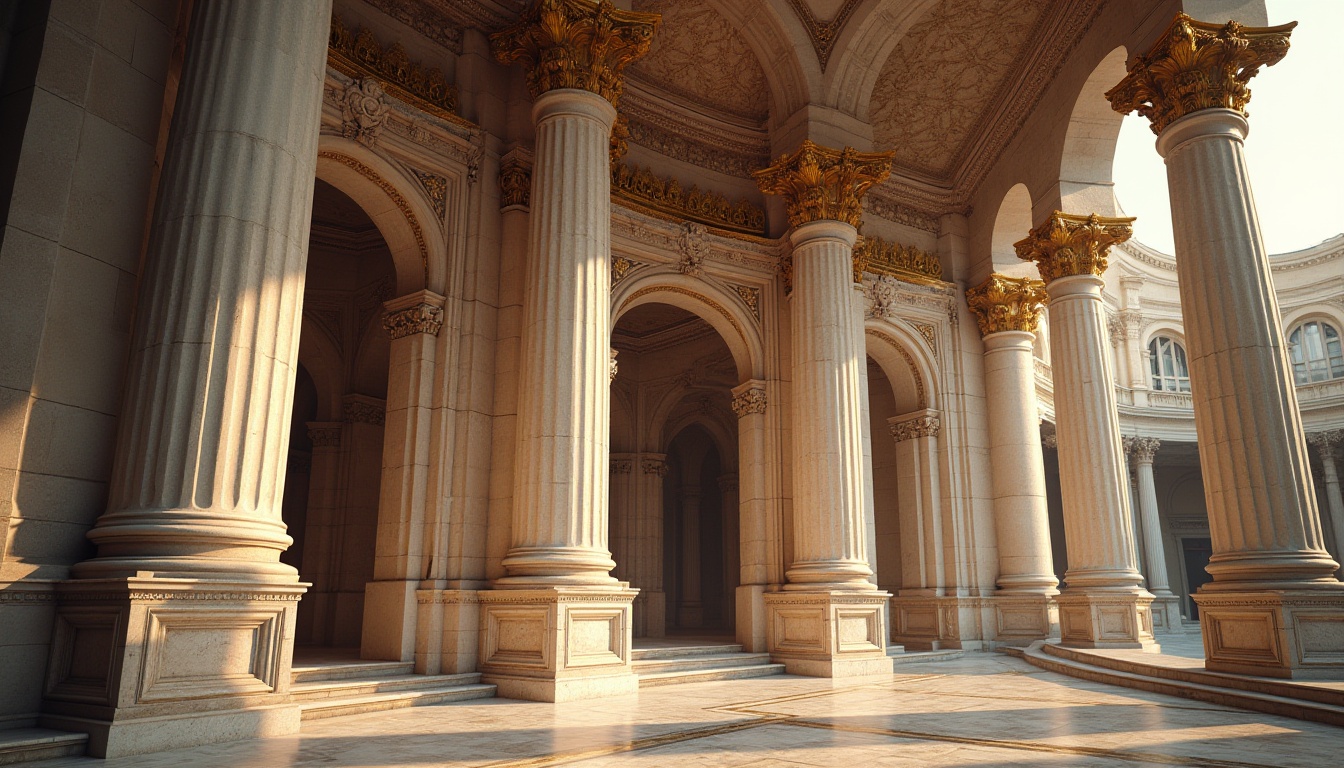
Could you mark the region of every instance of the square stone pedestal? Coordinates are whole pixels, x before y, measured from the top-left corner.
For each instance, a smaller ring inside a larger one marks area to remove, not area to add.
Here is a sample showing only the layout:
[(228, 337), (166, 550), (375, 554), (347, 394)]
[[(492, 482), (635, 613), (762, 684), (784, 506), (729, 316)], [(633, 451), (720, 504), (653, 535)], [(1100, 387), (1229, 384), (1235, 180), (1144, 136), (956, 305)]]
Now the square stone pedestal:
[(767, 638), (767, 612), (765, 603), (766, 585), (740, 585), (735, 591), (736, 642), (742, 645), (745, 652), (754, 653), (766, 652), (769, 650)]
[(1240, 592), (1200, 591), (1193, 596), (1198, 606), (1205, 651), (1205, 668), (1212, 671), (1285, 678), (1344, 680), (1344, 589), (1315, 590), (1273, 590)]
[(477, 590), (421, 589), (416, 592), (418, 607), (418, 619), (415, 637), (415, 670), (417, 674), (450, 674), (474, 672), (478, 665), (478, 646), (480, 635), (480, 610)]
[(995, 642), (1000, 645), (1024, 647), (1036, 641), (1060, 637), (1059, 610), (1052, 596), (1040, 595), (1010, 595), (998, 595), (992, 599), (995, 621)]
[(385, 580), (366, 583), (360, 650), (362, 658), (368, 660), (413, 661), (416, 650), (416, 629), (419, 618), (418, 594), (420, 582), (407, 580)]
[(848, 677), (892, 674), (894, 666), (887, 654), (887, 603), (891, 595), (887, 592), (821, 591), (786, 591), (765, 594), (767, 646), (773, 661), (784, 664), (788, 673), (818, 677)]
[(42, 727), (89, 733), (88, 753), (99, 758), (135, 755), (219, 742), (298, 733), (301, 710), (288, 700), (297, 603), (307, 585), (146, 578), (71, 580), (58, 585), (55, 629), (44, 692)]
[(1185, 634), (1184, 621), (1180, 612), (1180, 598), (1175, 595), (1168, 596), (1154, 597), (1151, 607), (1154, 634)]
[(903, 645), (906, 650), (919, 651), (946, 649), (961, 649), (974, 650), (983, 647), (981, 628), (986, 620), (983, 615), (986, 610), (986, 600), (976, 597), (928, 594), (931, 590), (910, 590), (890, 599), (890, 609), (892, 613), (892, 641)]
[(487, 590), (476, 593), (480, 604), (480, 668), (485, 682), (497, 685), (499, 697), (553, 702), (602, 697), (636, 692), (639, 684), (632, 670), (632, 604), (638, 590), (624, 588), (600, 589), (568, 587)]
[(1083, 648), (1117, 648), (1140, 649), (1156, 652), (1160, 649), (1153, 638), (1151, 606), (1152, 596), (1142, 593), (1072, 590), (1066, 588), (1056, 599), (1059, 612), (1061, 645)]

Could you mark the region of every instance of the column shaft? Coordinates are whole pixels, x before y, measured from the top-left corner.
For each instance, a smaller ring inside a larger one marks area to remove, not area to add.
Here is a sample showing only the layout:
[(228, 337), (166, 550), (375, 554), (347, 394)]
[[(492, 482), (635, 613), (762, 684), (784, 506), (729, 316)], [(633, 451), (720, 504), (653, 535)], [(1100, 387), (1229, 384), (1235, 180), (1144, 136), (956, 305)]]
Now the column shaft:
[(638, 494), (640, 542), (636, 567), (639, 578), (632, 584), (640, 590), (639, 600), (644, 609), (638, 620), (645, 636), (660, 637), (666, 635), (666, 597), (664, 579), (664, 479), (667, 472), (666, 456), (660, 454), (644, 454), (640, 459), (639, 490)]

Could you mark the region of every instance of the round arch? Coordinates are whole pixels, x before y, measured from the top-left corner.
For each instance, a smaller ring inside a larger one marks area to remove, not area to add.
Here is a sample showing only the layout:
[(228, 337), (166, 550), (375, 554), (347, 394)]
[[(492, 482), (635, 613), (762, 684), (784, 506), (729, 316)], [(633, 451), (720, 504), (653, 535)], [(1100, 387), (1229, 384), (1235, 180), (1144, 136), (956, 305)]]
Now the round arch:
[(773, 124), (778, 124), (810, 102), (819, 89), (821, 71), (801, 22), (790, 11), (782, 15), (776, 6), (763, 0), (706, 0), (707, 4), (725, 18), (743, 37), (756, 55), (765, 71), (770, 90)]
[(763, 378), (764, 346), (754, 319), (737, 298), (706, 281), (669, 271), (650, 271), (619, 286), (612, 296), (612, 327), (628, 311), (644, 304), (664, 303), (692, 313), (715, 329), (732, 354), (740, 382), (755, 378)]
[(342, 406), (342, 396), (345, 385), (340, 353), (335, 342), (327, 331), (310, 316), (304, 315), (301, 322), (298, 361), (308, 372), (316, 387), (318, 399), (318, 419), (325, 421), (336, 421), (340, 419)]
[(899, 412), (906, 413), (918, 410), (939, 408), (937, 382), (934, 365), (923, 344), (916, 340), (915, 334), (898, 325), (877, 319), (869, 319), (865, 324), (865, 351), (879, 366), (892, 385)]
[(1082, 86), (1072, 109), (1061, 149), (1059, 182), (1060, 210), (1093, 212), (1111, 216), (1118, 215), (1119, 209), (1113, 190), (1113, 170), (1115, 151), (1124, 116), (1112, 109), (1104, 94), (1126, 76), (1127, 50), (1123, 45), (1111, 50), (1094, 68)]
[(837, 39), (828, 70), (826, 101), (841, 111), (865, 122), (870, 120), (872, 95), (881, 71), (895, 48), (910, 30), (939, 0), (874, 0), (859, 5)]
[(1337, 330), (1344, 334), (1344, 318), (1334, 309), (1321, 303), (1316, 303), (1292, 310), (1283, 316), (1282, 325), (1286, 343), (1287, 338), (1297, 326), (1312, 320), (1316, 320), (1330, 324)]
[(1014, 244), (1028, 235), (1033, 226), (1031, 194), (1025, 184), (1017, 183), (1005, 193), (995, 217), (991, 240), (991, 257), (995, 268), (1014, 276), (1038, 276), (1038, 271), (1032, 263), (1023, 261), (1017, 257)]
[(708, 434), (718, 453), (721, 468), (724, 473), (737, 472), (738, 451), (735, 438), (721, 421), (705, 414), (689, 414), (678, 419), (664, 421), (659, 431), (659, 452), (668, 452), (674, 439), (688, 428), (696, 427)]
[(389, 248), (394, 263), (398, 297), (425, 288), (442, 294), (446, 281), (446, 247), (439, 228), (431, 225), (438, 220), (414, 190), (418, 187), (391, 163), (356, 141), (323, 135), (319, 143), (316, 175), (348, 196), (368, 214)]

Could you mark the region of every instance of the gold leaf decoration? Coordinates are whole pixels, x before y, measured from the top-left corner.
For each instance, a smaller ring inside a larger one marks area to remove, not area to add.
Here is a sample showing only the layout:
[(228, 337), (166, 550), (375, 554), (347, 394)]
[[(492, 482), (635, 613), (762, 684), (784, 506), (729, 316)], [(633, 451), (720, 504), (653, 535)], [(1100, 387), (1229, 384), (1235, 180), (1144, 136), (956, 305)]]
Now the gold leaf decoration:
[(1243, 114), (1251, 96), (1248, 84), (1262, 66), (1271, 66), (1283, 59), (1290, 47), (1289, 37), (1297, 22), (1274, 27), (1244, 27), (1233, 21), (1221, 26), (1196, 21), (1180, 12), (1148, 53), (1133, 58), (1125, 79), (1105, 94), (1113, 108), (1124, 115), (1134, 111), (1150, 120), (1152, 132), (1160, 135), (1167, 125), (1184, 116), (1200, 110), (1217, 108), (1234, 110)]
[(399, 42), (386, 49), (381, 47), (369, 29), (352, 30), (338, 17), (333, 14), (330, 28), (328, 62), (333, 68), (352, 78), (375, 78), (386, 93), (429, 114), (454, 123), (465, 124), (465, 120), (455, 114), (457, 106), (457, 90), (447, 79), (442, 70), (424, 66), (411, 60)]
[(975, 315), (982, 335), (1006, 331), (1024, 331), (1033, 333), (1037, 330), (1047, 297), (1042, 281), (1032, 278), (1014, 278), (994, 273), (982, 285), (966, 290), (967, 304)]
[(912, 246), (908, 246), (865, 235), (860, 238), (854, 249), (856, 281), (860, 283), (862, 272), (889, 276), (901, 280), (918, 283), (942, 282), (942, 265), (937, 256)]
[(818, 145), (805, 139), (798, 150), (791, 154), (782, 156), (770, 167), (752, 173), (763, 193), (784, 196), (790, 225), (796, 227), (807, 223), (824, 220), (842, 221), (858, 228), (862, 215), (862, 197), (870, 187), (885, 180), (890, 174), (892, 153), (861, 153), (851, 147), (838, 150)]
[(1112, 245), (1126, 241), (1132, 236), (1133, 217), (1115, 218), (1095, 215), (1083, 216), (1055, 211), (1044, 223), (1032, 229), (1028, 237), (1016, 243), (1014, 247), (1019, 258), (1035, 262), (1043, 280), (1047, 285), (1054, 280), (1063, 277), (1089, 274), (1099, 276), (1107, 269), (1109, 249)]
[(612, 194), (620, 199), (665, 215), (701, 223), (707, 226), (758, 236), (763, 235), (765, 227), (765, 214), (763, 209), (743, 199), (733, 204), (724, 196), (695, 187), (683, 188), (677, 179), (658, 176), (649, 169), (622, 163), (612, 168)]

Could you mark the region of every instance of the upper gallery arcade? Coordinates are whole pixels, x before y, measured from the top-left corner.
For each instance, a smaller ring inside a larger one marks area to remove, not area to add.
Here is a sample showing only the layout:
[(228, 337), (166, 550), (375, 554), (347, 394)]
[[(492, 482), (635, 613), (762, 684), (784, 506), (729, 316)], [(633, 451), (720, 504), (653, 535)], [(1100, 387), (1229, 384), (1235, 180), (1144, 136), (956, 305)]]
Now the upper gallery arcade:
[[(107, 757), (297, 730), (302, 706), (291, 688), (295, 663), (331, 654), (412, 664), (416, 675), (466, 675), (500, 696), (558, 702), (635, 691), (640, 644), (668, 636), (729, 638), (756, 662), (824, 678), (888, 673), (902, 651), (1031, 645), (1157, 649), (1165, 632), (1202, 631), (1209, 670), (1294, 678), (1344, 675), (1344, 586), (1336, 579), (1344, 522), (1335, 457), (1344, 454), (1339, 244), (1271, 260), (1260, 237), (1243, 150), (1255, 73), (1289, 55), (1292, 25), (1268, 27), (1263, 2), (1243, 0), (526, 0), (104, 0), (93, 20), (59, 3), (21, 4), (7, 30), (1, 178), (8, 176), (0, 260), (0, 521), (1, 727), (43, 726), (90, 733), (90, 753)], [(1176, 259), (1138, 245), (1111, 189), (1116, 136), (1127, 112), (1149, 120), (1172, 187)]]

